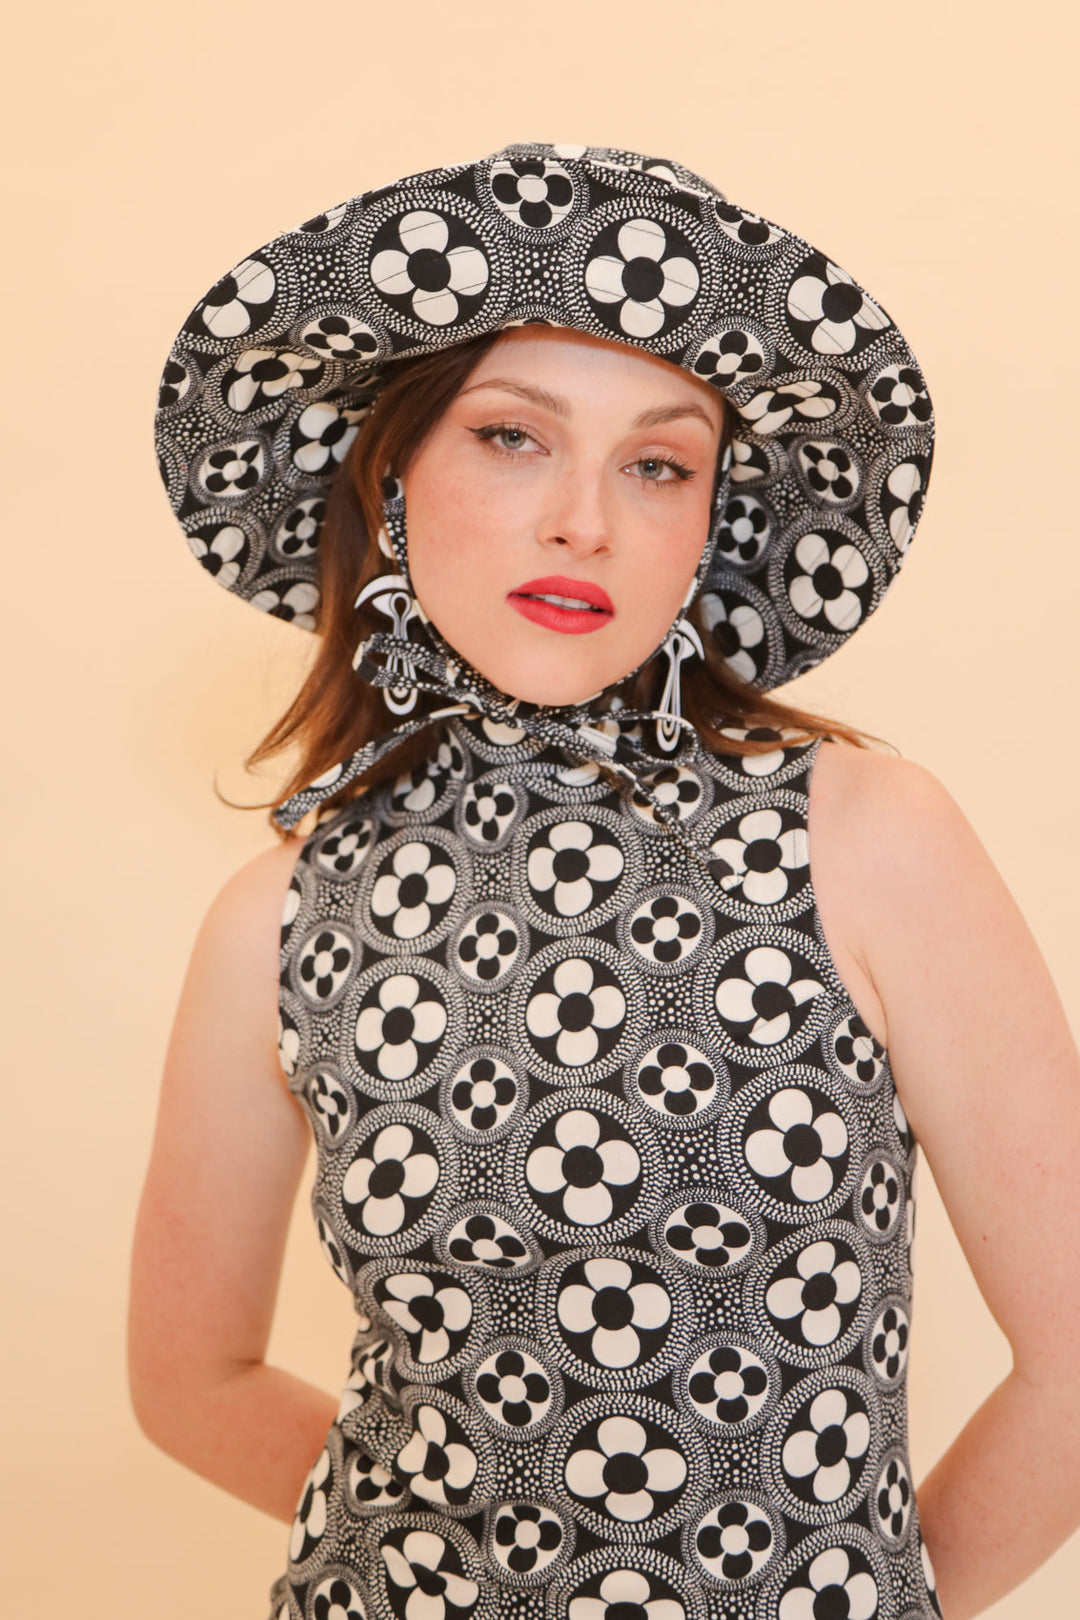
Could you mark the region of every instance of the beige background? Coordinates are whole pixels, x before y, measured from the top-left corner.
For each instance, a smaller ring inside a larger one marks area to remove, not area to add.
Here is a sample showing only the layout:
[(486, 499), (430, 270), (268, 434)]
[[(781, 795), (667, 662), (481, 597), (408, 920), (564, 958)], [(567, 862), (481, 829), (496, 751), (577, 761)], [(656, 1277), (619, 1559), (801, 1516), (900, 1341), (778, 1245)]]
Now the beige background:
[[(852, 644), (788, 692), (883, 735), (936, 772), (964, 807), (1024, 910), (1077, 1021), (1076, 615), (1080, 574), (1074, 527), (1077, 236), (1072, 71), (1080, 36), (1072, 1), (767, 4), (609, 0), (572, 6), (407, 0), (393, 6), (204, 0), (168, 5), (39, 1), (9, 20), (8, 291), (3, 332), (5, 583), (8, 946), (2, 1192), (5, 1208), (3, 1610), (26, 1620), (77, 1612), (83, 1620), (263, 1620), (267, 1585), (283, 1566), (287, 1531), (173, 1464), (140, 1437), (127, 1406), (123, 1349), (128, 1250), (170, 1020), (197, 923), (226, 877), (272, 840), (262, 815), (227, 810), (211, 793), (214, 772), (230, 796), (261, 797), (238, 763), (294, 691), (310, 647), (305, 636), (216, 590), (190, 559), (157, 480), (150, 435), (157, 379), (175, 329), (209, 284), (252, 248), (331, 203), (400, 175), (525, 139), (615, 144), (684, 160), (745, 204), (809, 236), (864, 282), (898, 318), (925, 367), (939, 414), (938, 462), (919, 539), (887, 605)], [(1008, 1365), (1008, 1349), (976, 1292), (928, 1177), (923, 1175), (912, 1377), (914, 1458), (920, 1476)], [(352, 1311), (322, 1258), (299, 1201), (272, 1352), (283, 1364), (336, 1388), (344, 1377)], [(997, 1620), (1067, 1620), (1080, 1585), (1078, 1538), (993, 1613)], [(1030, 1073), (1016, 1075), (1018, 1098), (1039, 1077), (1035, 1030)]]

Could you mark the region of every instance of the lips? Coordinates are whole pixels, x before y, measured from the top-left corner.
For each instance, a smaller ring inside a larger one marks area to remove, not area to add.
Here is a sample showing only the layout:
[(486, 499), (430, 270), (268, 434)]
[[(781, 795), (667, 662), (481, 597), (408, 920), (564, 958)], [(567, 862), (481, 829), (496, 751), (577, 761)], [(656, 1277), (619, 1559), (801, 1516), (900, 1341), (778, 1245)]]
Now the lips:
[(593, 582), (573, 579), (563, 576), (550, 576), (524, 583), (508, 594), (509, 603), (527, 619), (562, 633), (573, 634), (588, 633), (600, 628), (614, 617), (614, 607), (606, 592)]

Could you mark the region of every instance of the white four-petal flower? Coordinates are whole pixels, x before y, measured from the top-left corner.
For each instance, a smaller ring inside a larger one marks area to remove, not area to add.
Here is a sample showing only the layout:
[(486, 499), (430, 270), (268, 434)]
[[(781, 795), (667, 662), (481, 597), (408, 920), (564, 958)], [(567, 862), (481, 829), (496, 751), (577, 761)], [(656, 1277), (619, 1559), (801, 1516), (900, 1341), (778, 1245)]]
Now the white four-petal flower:
[(445, 326), (457, 319), (461, 307), (457, 295), (476, 296), (487, 286), (489, 267), (483, 254), (475, 247), (463, 244), (448, 250), (449, 229), (443, 216), (428, 210), (413, 210), (403, 216), (397, 226), (401, 247), (382, 250), (371, 261), (371, 278), (383, 293), (391, 297), (410, 296), (413, 315), (431, 325)]
[(836, 1175), (827, 1160), (841, 1157), (848, 1145), (848, 1132), (843, 1120), (836, 1112), (821, 1112), (815, 1117), (811, 1097), (798, 1087), (786, 1087), (773, 1094), (768, 1103), (768, 1114), (774, 1128), (757, 1129), (745, 1140), (745, 1156), (752, 1169), (763, 1177), (774, 1178), (790, 1173), (794, 1198), (807, 1202), (823, 1199), (833, 1190)]
[(811, 1403), (808, 1414), (810, 1427), (790, 1432), (782, 1449), (782, 1465), (788, 1476), (799, 1479), (812, 1476), (812, 1489), (816, 1501), (829, 1503), (837, 1501), (849, 1490), (852, 1480), (851, 1461), (865, 1456), (870, 1443), (871, 1431), (869, 1419), (864, 1411), (852, 1407), (843, 1389), (831, 1388), (820, 1392)]
[(375, 1137), (370, 1156), (356, 1157), (348, 1168), (342, 1183), (342, 1199), (349, 1204), (362, 1207), (361, 1219), (367, 1232), (384, 1235), (400, 1230), (407, 1212), (402, 1195), (412, 1198), (423, 1197), (433, 1189), (439, 1177), (439, 1161), (430, 1153), (414, 1151), (414, 1134), (407, 1125), (395, 1123), (385, 1126)]
[(790, 1008), (801, 1004), (822, 992), (823, 986), (813, 978), (792, 980), (793, 963), (784, 951), (774, 946), (757, 946), (748, 951), (745, 961), (746, 978), (734, 977), (721, 979), (716, 988), (715, 1001), (720, 1016), (735, 1023), (749, 1024), (748, 1039), (759, 1045), (772, 1045), (785, 1039), (791, 1031)]
[(621, 1137), (600, 1142), (600, 1122), (594, 1113), (585, 1109), (569, 1109), (558, 1117), (554, 1132), (558, 1145), (544, 1144), (531, 1150), (526, 1163), (526, 1176), (530, 1186), (541, 1194), (562, 1193), (562, 1206), (567, 1219), (579, 1225), (595, 1225), (610, 1219), (614, 1206), (608, 1185), (625, 1185), (634, 1181), (640, 1173), (640, 1158), (632, 1143)]
[(617, 985), (596, 985), (594, 967), (586, 958), (571, 957), (558, 964), (553, 975), (554, 990), (537, 993), (528, 1002), (525, 1021), (530, 1032), (539, 1039), (556, 1038), (556, 1051), (559, 1062), (569, 1066), (581, 1066), (594, 1060), (600, 1048), (596, 1029), (612, 1029), (621, 1022), (626, 1012), (625, 998)]
[[(611, 1517), (626, 1522), (639, 1522), (651, 1516), (654, 1504), (652, 1492), (670, 1492), (680, 1488), (687, 1476), (687, 1465), (681, 1453), (670, 1447), (649, 1447), (647, 1431), (636, 1419), (622, 1416), (606, 1417), (598, 1426), (596, 1437), (601, 1450), (585, 1449), (573, 1451), (567, 1459), (564, 1469), (566, 1483), (575, 1494), (582, 1497), (603, 1497), (606, 1510)], [(608, 1467), (615, 1458), (625, 1459), (630, 1466), (622, 1469)], [(636, 1488), (628, 1490), (619, 1488), (624, 1482), (620, 1474)]]
[(595, 830), (586, 822), (574, 820), (553, 824), (546, 832), (547, 842), (538, 844), (530, 851), (527, 864), (528, 883), (539, 892), (553, 891), (553, 899), (557, 912), (563, 916), (578, 916), (593, 904), (595, 883), (614, 882), (621, 875), (624, 865), (623, 855), (617, 845), (595, 841)]
[(386, 1079), (399, 1080), (407, 1078), (415, 1072), (420, 1061), (416, 1043), (428, 1044), (438, 1041), (446, 1029), (447, 1015), (442, 1003), (434, 999), (421, 999), (421, 984), (412, 974), (394, 974), (381, 981), (378, 990), (378, 1006), (370, 1006), (361, 1011), (356, 1021), (355, 1042), (360, 1051), (376, 1053), (376, 1061), (380, 1074)]
[[(787, 591), (794, 610), (809, 621), (823, 611), (831, 627), (839, 633), (852, 632), (863, 616), (863, 606), (856, 591), (869, 579), (869, 566), (855, 545), (845, 542), (831, 550), (825, 536), (812, 532), (801, 537), (794, 549), (794, 558), (802, 571), (793, 576)], [(827, 597), (822, 593), (823, 578), (814, 578), (819, 569), (829, 569), (828, 581), (832, 589)], [(835, 590), (837, 580), (841, 588)]]
[(720, 878), (719, 885), (725, 891), (741, 886), (743, 896), (754, 904), (772, 904), (785, 898), (788, 892), (789, 882), (785, 872), (807, 866), (809, 858), (807, 833), (804, 827), (793, 827), (784, 832), (781, 814), (771, 807), (752, 812), (739, 820), (736, 837), (718, 839), (711, 846), (711, 853), (732, 868), (730, 873)]
[(840, 1335), (843, 1324), (840, 1306), (852, 1304), (858, 1299), (862, 1285), (858, 1265), (852, 1260), (840, 1260), (834, 1245), (825, 1239), (810, 1244), (799, 1253), (796, 1264), (797, 1276), (779, 1278), (770, 1285), (765, 1294), (766, 1307), (775, 1319), (787, 1321), (799, 1316), (802, 1336), (808, 1344), (819, 1347), (833, 1343)]
[[(668, 243), (663, 227), (655, 220), (640, 218), (625, 222), (618, 231), (617, 244), (621, 258), (608, 254), (597, 255), (586, 265), (585, 282), (589, 294), (599, 303), (620, 303), (619, 326), (629, 336), (641, 339), (649, 338), (661, 330), (665, 319), (665, 305), (681, 307), (692, 301), (699, 289), (700, 277), (694, 261), (680, 255), (664, 258)], [(647, 261), (640, 269), (633, 261)], [(655, 267), (650, 273), (648, 261)]]
[[(671, 1302), (664, 1288), (653, 1282), (634, 1282), (631, 1265), (617, 1258), (596, 1256), (584, 1262), (585, 1283), (570, 1283), (558, 1295), (557, 1312), (560, 1323), (573, 1334), (591, 1333), (591, 1352), (597, 1362), (606, 1367), (628, 1367), (639, 1358), (641, 1343), (637, 1329), (655, 1329), (663, 1326), (671, 1316)], [(617, 1315), (626, 1318), (617, 1326), (604, 1325), (609, 1303), (616, 1295), (626, 1302)]]

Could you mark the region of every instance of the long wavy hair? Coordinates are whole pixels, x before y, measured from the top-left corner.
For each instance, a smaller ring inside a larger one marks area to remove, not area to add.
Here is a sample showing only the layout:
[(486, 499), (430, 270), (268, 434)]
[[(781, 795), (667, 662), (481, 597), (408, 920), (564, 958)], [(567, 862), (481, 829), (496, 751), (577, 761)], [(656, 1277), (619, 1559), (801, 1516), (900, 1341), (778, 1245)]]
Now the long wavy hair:
[[(357, 676), (352, 662), (358, 644), (379, 627), (379, 617), (371, 606), (353, 607), (359, 588), (389, 567), (375, 540), (382, 523), (383, 478), (388, 469), (399, 478), (482, 358), (501, 336), (497, 331), (435, 353), (393, 363), (331, 486), (318, 546), (320, 595), (316, 618), (319, 646), (313, 665), (291, 705), (244, 760), (248, 771), (296, 744), (300, 753), (296, 769), (271, 802), (241, 808), (270, 810), (270, 824), (282, 839), (289, 837), (272, 819), (273, 811), (295, 792), (388, 729), (392, 722), (379, 690)], [(826, 736), (865, 748), (882, 740), (813, 712), (779, 702), (733, 674), (716, 639), (702, 626), (700, 598), (687, 613), (700, 634), (706, 655), (682, 671), (682, 709), (706, 747), (720, 754), (746, 754), (774, 750), (779, 730), (792, 742)], [(325, 801), (324, 810), (336, 808), (365, 791), (416, 767), (431, 750), (431, 734), (422, 732), (394, 749), (374, 768)], [(613, 690), (632, 708), (651, 708), (659, 701), (662, 672), (656, 656)], [(722, 455), (732, 435), (733, 410), (726, 405), (713, 485), (715, 491)]]

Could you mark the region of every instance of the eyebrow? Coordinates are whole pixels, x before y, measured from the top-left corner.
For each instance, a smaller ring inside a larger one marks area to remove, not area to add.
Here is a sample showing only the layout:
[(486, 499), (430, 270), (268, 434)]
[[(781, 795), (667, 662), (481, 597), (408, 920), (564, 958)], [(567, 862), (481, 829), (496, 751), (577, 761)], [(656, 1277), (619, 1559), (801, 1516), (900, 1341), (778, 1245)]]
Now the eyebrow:
[[(461, 390), (461, 396), (480, 389), (503, 389), (541, 407), (562, 418), (569, 418), (572, 412), (568, 401), (542, 388), (508, 379), (491, 378)], [(695, 404), (653, 407), (640, 413), (631, 424), (634, 428), (658, 426), (687, 417), (697, 417), (711, 430), (716, 431), (716, 424), (702, 408)]]

